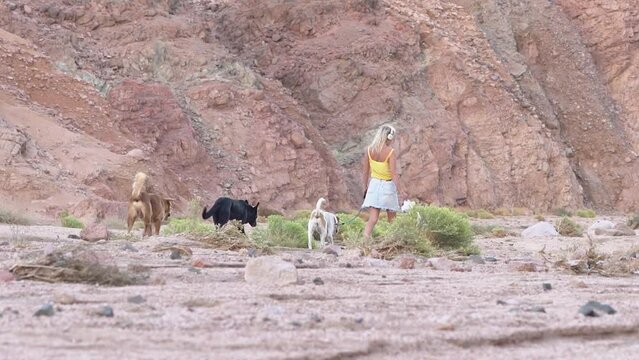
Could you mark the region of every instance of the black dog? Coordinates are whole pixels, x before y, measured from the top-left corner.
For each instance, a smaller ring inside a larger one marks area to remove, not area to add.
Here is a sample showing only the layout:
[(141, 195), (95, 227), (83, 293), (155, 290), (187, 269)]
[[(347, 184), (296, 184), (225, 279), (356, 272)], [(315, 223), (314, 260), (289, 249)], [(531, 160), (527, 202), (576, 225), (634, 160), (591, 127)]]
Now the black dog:
[(222, 226), (231, 220), (239, 220), (243, 224), (249, 223), (252, 227), (256, 226), (258, 202), (254, 207), (249, 204), (247, 200), (237, 200), (225, 197), (222, 197), (217, 199), (211, 208), (207, 211), (205, 206), (202, 215), (203, 219), (213, 218), (213, 222), (218, 226)]

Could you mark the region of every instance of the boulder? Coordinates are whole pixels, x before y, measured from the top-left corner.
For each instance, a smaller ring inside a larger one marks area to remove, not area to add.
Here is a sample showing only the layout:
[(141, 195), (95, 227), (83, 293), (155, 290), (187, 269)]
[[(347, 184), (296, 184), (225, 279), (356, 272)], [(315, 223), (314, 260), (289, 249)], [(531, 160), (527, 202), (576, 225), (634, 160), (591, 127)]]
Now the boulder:
[(545, 222), (542, 221), (525, 229), (521, 234), (523, 238), (543, 237), (548, 236), (559, 236), (559, 234), (555, 228), (551, 223)]
[(246, 264), (244, 278), (249, 283), (263, 285), (275, 285), (279, 286), (298, 283), (298, 275), (295, 266), (291, 263), (283, 260), (277, 256), (262, 256), (264, 257), (251, 258)]
[(83, 229), (80, 233), (80, 238), (87, 241), (93, 242), (101, 240), (106, 240), (109, 238), (109, 234), (106, 225), (102, 224), (95, 223), (89, 225)]

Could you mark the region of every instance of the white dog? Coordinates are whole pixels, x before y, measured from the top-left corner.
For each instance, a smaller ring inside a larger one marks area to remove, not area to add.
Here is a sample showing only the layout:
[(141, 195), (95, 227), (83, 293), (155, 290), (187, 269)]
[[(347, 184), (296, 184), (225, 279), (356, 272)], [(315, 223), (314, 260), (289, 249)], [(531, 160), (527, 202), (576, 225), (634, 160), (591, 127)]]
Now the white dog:
[(405, 200), (402, 205), (401, 207), (401, 211), (403, 212), (407, 212), (414, 207), (416, 203), (413, 201), (409, 200)]
[(308, 224), (308, 248), (312, 250), (312, 244), (313, 236), (316, 231), (320, 233), (320, 238), (321, 246), (324, 247), (327, 239), (333, 244), (333, 236), (338, 232), (339, 221), (336, 215), (327, 211), (322, 210), (322, 207), (326, 201), (324, 198), (320, 198), (317, 202), (316, 207), (312, 212)]

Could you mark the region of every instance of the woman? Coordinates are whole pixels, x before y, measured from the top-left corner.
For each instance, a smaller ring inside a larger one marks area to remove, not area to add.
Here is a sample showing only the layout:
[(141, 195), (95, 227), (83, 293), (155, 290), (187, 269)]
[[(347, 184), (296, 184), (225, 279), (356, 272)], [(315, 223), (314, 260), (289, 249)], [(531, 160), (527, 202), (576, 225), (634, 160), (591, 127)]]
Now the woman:
[(364, 234), (365, 238), (369, 238), (382, 210), (387, 212), (388, 221), (392, 222), (399, 208), (399, 200), (400, 186), (396, 170), (397, 162), (396, 153), (391, 146), (396, 135), (396, 129), (389, 125), (383, 125), (379, 129), (364, 155), (362, 160), (363, 166), (363, 183), (366, 188), (364, 200), (362, 208), (369, 208), (369, 218), (364, 230)]

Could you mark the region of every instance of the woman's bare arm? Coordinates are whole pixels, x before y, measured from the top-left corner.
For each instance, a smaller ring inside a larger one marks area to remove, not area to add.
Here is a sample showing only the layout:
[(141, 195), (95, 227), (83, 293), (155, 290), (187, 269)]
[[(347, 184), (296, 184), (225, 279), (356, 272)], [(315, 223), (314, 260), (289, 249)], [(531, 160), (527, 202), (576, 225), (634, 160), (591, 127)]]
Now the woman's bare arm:
[(370, 175), (370, 166), (366, 152), (362, 158), (362, 179), (363, 183), (364, 193), (365, 195)]
[(391, 172), (393, 182), (396, 186), (397, 191), (398, 195), (401, 194), (399, 179), (399, 178), (397, 170), (397, 164), (396, 151), (393, 151), (389, 160), (389, 164)]

